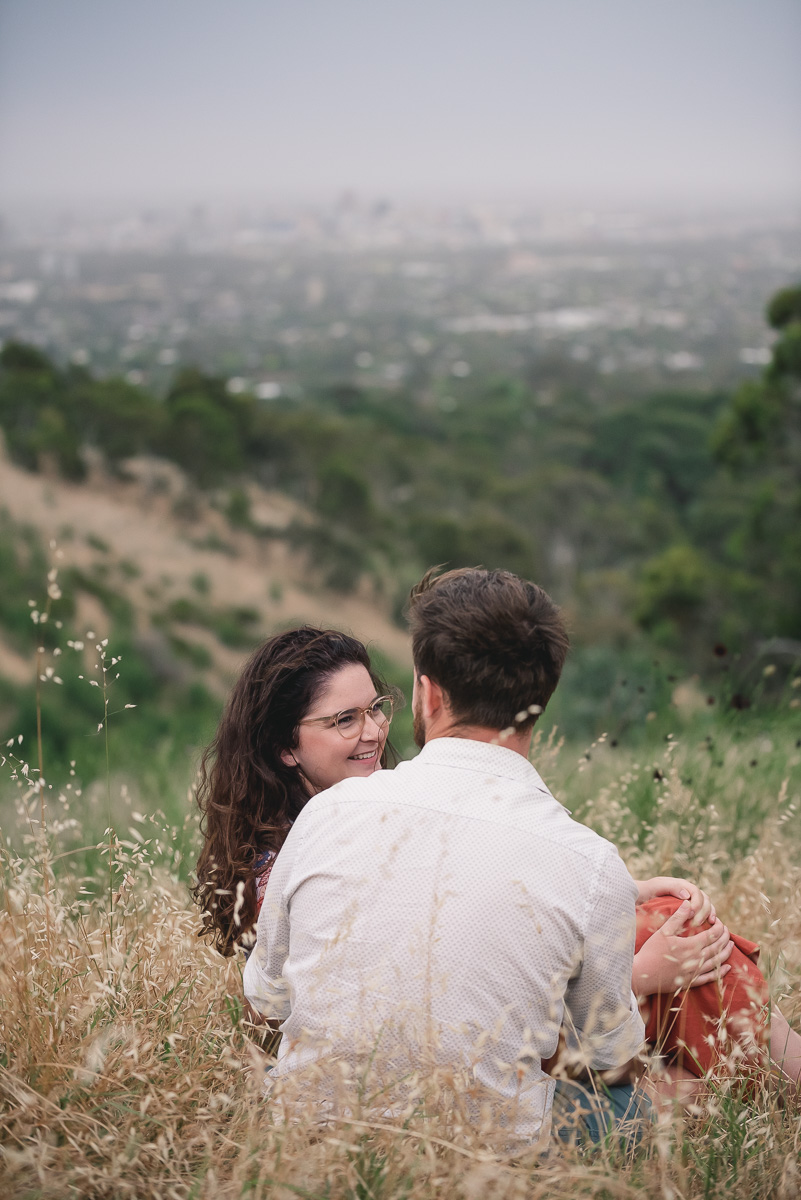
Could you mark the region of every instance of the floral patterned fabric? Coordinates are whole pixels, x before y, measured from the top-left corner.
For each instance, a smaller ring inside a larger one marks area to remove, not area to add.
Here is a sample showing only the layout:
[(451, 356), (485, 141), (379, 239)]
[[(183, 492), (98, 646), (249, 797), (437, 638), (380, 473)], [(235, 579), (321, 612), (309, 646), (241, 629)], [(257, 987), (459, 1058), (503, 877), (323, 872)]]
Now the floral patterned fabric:
[(256, 870), (257, 918), (262, 904), (272, 869), (277, 857), (277, 852), (269, 850), (263, 853), (256, 862)]

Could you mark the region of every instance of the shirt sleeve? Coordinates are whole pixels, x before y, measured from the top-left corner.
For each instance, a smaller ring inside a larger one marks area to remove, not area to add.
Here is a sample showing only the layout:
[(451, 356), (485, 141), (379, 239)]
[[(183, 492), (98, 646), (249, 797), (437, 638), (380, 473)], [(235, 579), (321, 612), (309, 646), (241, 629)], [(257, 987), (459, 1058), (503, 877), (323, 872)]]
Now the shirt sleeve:
[(644, 1041), (644, 1025), (631, 986), (635, 936), (635, 910), (636, 888), (616, 850), (610, 846), (589, 899), (582, 961), (568, 984), (565, 999), (565, 1031), (569, 1049), (579, 1057), (585, 1066), (597, 1070), (606, 1070), (621, 1066), (638, 1053)]
[(257, 926), (256, 944), (245, 965), (243, 979), (245, 997), (254, 1008), (267, 1018), (282, 1020), (290, 1014), (290, 1001), (289, 992), (282, 975), (289, 950), (289, 916), (285, 898), (288, 879), (294, 857), (288, 839), (280, 853), (272, 860), (268, 883), (261, 906)]

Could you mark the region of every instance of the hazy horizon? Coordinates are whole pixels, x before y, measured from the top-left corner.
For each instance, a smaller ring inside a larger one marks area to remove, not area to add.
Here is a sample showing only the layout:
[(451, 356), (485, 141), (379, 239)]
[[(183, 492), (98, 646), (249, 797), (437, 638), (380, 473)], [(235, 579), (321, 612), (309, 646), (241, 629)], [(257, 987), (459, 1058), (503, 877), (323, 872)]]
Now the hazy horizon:
[(734, 207), (793, 204), (801, 198), (801, 6), (790, 0), (678, 0), (644, 6), (632, 0), (542, 2), (417, 0), (377, 7), (364, 0), (300, 0), (290, 7), (265, 0), (238, 0), (224, 9), (210, 0), (142, 0), (135, 7), (126, 0), (5, 0), (0, 15), (0, 196), (7, 203), (155, 203), (327, 202), (348, 191), (398, 202), (510, 201), (546, 204)]

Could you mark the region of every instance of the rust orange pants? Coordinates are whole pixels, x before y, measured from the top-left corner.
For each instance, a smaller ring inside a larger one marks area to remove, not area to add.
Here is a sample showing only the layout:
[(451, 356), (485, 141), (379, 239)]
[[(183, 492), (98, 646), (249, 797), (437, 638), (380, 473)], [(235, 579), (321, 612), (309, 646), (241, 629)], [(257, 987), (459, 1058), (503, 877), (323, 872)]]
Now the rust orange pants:
[[(731, 968), (719, 983), (715, 981), (670, 994), (658, 994), (647, 997), (646, 1039), (670, 1062), (700, 1078), (726, 1061), (736, 1045), (746, 1052), (746, 1062), (754, 1064), (767, 1044), (769, 1031), (767, 983), (756, 963), (760, 951), (756, 944), (732, 933), (734, 948), (728, 960)], [(649, 938), (682, 903), (677, 897), (661, 896), (637, 908), (636, 952)], [(682, 937), (698, 931), (688, 928)]]

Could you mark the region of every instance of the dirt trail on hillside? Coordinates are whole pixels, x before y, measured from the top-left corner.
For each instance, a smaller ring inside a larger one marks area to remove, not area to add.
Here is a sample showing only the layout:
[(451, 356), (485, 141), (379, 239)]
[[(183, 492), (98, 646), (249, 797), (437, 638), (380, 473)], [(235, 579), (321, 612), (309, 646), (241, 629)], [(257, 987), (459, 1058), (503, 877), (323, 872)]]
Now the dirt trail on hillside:
[[(411, 663), (410, 644), (406, 634), (394, 626), (377, 604), (361, 596), (346, 596), (315, 590), (301, 559), (289, 552), (285, 541), (232, 532), (226, 520), (203, 498), (191, 496), (190, 516), (177, 516), (176, 490), (180, 493), (180, 480), (169, 464), (155, 464), (164, 468), (167, 482), (154, 489), (141, 482), (121, 482), (95, 473), (88, 483), (79, 485), (25, 471), (4, 458), (0, 460), (0, 504), (17, 523), (34, 526), (46, 543), (54, 538), (64, 553), (62, 564), (96, 572), (101, 563), (110, 588), (133, 602), (142, 632), (150, 626), (149, 615), (179, 597), (190, 597), (198, 606), (214, 608), (247, 607), (260, 612), (254, 638), (293, 621), (347, 629), (403, 667)], [(277, 527), (287, 524), (296, 505), (282, 494), (261, 492), (252, 508), (271, 515)], [(214, 649), (215, 667), (230, 680), (245, 655), (218, 645)], [(0, 653), (0, 672), (7, 656)], [(20, 671), (20, 662), (6, 664)]]

